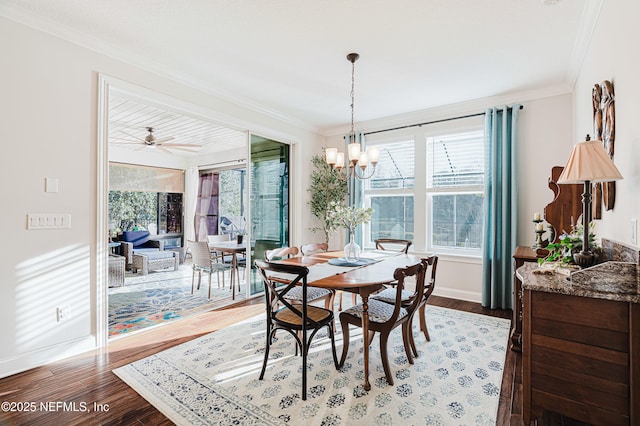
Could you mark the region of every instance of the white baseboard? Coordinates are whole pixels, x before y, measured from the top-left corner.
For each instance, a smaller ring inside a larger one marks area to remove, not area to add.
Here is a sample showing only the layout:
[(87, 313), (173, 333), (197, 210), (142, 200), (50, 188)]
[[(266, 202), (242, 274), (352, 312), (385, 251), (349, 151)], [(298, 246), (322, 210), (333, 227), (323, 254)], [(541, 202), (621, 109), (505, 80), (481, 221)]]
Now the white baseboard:
[(66, 342), (59, 344), (17, 355), (13, 357), (0, 360), (0, 378), (2, 378), (53, 362), (85, 352), (96, 349), (96, 337), (92, 335), (86, 337)]
[(478, 303), (482, 303), (482, 297), (481, 293), (443, 287), (436, 286), (432, 294), (438, 296), (461, 300)]

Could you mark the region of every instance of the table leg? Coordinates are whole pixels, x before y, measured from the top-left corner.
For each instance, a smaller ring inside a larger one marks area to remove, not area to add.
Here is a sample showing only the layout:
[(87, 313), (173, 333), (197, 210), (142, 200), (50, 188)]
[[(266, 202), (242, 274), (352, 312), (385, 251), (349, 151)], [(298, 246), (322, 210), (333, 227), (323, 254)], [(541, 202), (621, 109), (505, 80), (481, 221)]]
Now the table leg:
[(368, 295), (362, 295), (363, 314), (362, 323), (363, 336), (364, 360), (364, 389), (368, 391), (372, 388), (369, 381), (369, 327), (368, 304)]
[(237, 278), (237, 255), (235, 251), (232, 254), (232, 263), (231, 278), (232, 296), (232, 300), (235, 300), (235, 281)]

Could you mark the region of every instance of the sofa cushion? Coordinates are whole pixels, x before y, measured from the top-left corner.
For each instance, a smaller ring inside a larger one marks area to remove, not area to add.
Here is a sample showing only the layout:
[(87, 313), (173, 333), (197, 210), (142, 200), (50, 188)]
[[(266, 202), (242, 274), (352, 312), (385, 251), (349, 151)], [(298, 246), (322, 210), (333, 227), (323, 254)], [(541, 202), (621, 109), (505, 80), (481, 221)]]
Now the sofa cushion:
[(125, 231), (122, 235), (122, 241), (131, 242), (134, 248), (144, 244), (150, 239), (150, 233), (147, 231)]

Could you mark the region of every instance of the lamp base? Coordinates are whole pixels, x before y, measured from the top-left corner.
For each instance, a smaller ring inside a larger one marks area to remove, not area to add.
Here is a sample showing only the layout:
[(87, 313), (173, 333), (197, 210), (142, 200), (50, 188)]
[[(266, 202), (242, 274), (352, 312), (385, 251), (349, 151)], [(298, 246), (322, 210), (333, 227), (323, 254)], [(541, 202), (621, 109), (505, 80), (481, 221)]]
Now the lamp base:
[(580, 251), (582, 252), (574, 253), (573, 258), (575, 263), (582, 268), (587, 268), (594, 265), (596, 261), (596, 257), (592, 252), (588, 252)]

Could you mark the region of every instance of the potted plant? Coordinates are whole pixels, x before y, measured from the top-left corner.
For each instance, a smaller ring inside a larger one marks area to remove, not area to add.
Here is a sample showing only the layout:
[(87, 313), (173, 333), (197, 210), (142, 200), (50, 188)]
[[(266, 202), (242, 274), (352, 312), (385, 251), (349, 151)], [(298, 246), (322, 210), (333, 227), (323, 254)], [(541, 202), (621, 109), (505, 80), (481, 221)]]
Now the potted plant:
[(309, 202), (312, 214), (320, 221), (320, 225), (309, 229), (313, 232), (322, 232), (324, 236), (324, 242), (328, 244), (332, 233), (340, 226), (332, 213), (335, 205), (341, 205), (345, 201), (348, 191), (347, 181), (345, 176), (333, 171), (322, 156), (317, 155), (312, 157), (312, 164), (311, 183), (308, 190), (311, 194), (311, 198)]
[[(574, 226), (569, 234), (564, 233), (559, 236), (558, 242), (549, 244), (544, 248), (548, 252), (545, 257), (537, 259), (540, 265), (546, 263), (555, 262), (561, 266), (573, 265), (575, 264), (573, 255), (582, 250), (582, 244), (584, 228), (581, 224)], [(596, 257), (599, 257), (600, 249), (595, 240), (595, 234), (592, 232), (595, 227), (594, 221), (589, 224), (589, 246)]]

